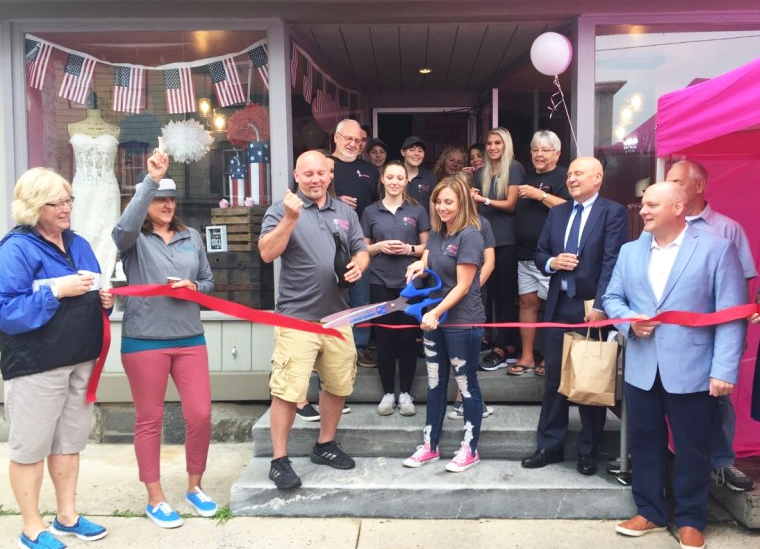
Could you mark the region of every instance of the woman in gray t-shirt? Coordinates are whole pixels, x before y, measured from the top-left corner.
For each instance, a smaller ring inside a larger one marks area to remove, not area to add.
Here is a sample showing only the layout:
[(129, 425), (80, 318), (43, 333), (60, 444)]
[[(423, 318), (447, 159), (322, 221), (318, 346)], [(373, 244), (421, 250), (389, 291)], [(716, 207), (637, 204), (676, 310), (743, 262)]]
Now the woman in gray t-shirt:
[(480, 460), (477, 448), (483, 410), (483, 401), (477, 377), (480, 345), (483, 329), (471, 325), (485, 322), (485, 315), (480, 293), (479, 272), (483, 261), (484, 241), (479, 229), (479, 221), (466, 176), (460, 173), (443, 179), (436, 187), (431, 196), (431, 232), (421, 260), (412, 264), (407, 270), (407, 278), (416, 278), (428, 267), (441, 276), (442, 288), (430, 296), (443, 299), (423, 315), (421, 327), (424, 331), (424, 342), (428, 374), (427, 411), (426, 425), (423, 430), (423, 443), (403, 464), (408, 467), (417, 467), (440, 460), (438, 445), (446, 410), (447, 386), (451, 368), (463, 396), (464, 418), (464, 437), (459, 450), (445, 468), (452, 472), (462, 472), (478, 464)]

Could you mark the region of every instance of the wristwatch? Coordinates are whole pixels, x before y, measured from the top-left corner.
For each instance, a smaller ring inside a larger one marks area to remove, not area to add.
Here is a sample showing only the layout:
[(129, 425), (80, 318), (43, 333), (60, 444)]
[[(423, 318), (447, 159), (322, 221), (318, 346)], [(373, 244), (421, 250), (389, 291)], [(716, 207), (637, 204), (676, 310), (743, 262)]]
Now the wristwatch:
[(545, 192), (542, 193), (541, 202), (543, 202), (547, 196), (547, 193)]

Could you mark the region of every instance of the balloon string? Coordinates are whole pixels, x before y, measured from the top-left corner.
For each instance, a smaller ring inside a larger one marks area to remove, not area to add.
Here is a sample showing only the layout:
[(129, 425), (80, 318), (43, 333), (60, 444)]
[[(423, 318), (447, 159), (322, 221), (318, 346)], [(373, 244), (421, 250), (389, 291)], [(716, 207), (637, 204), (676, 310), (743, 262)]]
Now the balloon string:
[(552, 94), (548, 108), (550, 112), (549, 118), (551, 119), (560, 106), (563, 106), (565, 111), (570, 128), (571, 134), (576, 147), (576, 150), (579, 154), (579, 149), (576, 135), (574, 130), (572, 121), (558, 76), (559, 75), (554, 75), (554, 84), (557, 89), (557, 91)]

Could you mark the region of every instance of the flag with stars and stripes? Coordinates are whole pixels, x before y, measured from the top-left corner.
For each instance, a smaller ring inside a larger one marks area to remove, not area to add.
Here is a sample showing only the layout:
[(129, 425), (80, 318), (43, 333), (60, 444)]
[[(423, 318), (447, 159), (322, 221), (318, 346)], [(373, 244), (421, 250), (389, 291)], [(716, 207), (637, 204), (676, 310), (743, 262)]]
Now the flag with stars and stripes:
[(228, 161), (229, 181), (229, 189), (230, 205), (234, 207), (237, 206), (243, 206), (245, 198), (249, 196), (250, 188), (247, 184), (248, 183), (247, 172), (247, 164), (241, 160), (239, 156), (234, 156)]
[(112, 111), (122, 112), (139, 113), (141, 109), (145, 84), (145, 68), (122, 66), (116, 66), (114, 69), (114, 85), (112, 107)]
[(304, 58), (303, 63), (303, 78), (302, 91), (304, 99), (307, 103), (311, 104), (312, 98), (313, 87), (312, 86), (312, 66), (308, 59)]
[(233, 58), (229, 57), (221, 61), (212, 62), (209, 66), (209, 71), (218, 101), (220, 107), (243, 103), (245, 98), (237, 67)]
[(316, 75), (315, 84), (316, 93), (312, 107), (313, 112), (320, 113), (324, 112), (326, 107), (326, 93), (324, 83), (324, 77), (321, 72), (317, 71)]
[(51, 53), (53, 48), (48, 44), (29, 39), (25, 39), (25, 57), (27, 73), (28, 86), (35, 89), (41, 90)]
[(248, 54), (253, 64), (257, 69), (268, 91), (269, 88), (268, 81), (269, 77), (268, 72), (268, 53), (266, 44), (261, 44), (248, 51)]
[(61, 87), (59, 93), (60, 96), (78, 104), (85, 104), (89, 93), (96, 63), (94, 58), (80, 56), (72, 53), (68, 57), (65, 67), (64, 75)]
[(164, 75), (166, 94), (167, 110), (169, 114), (181, 114), (196, 111), (196, 98), (193, 85), (191, 68), (187, 67), (182, 68), (168, 69), (164, 70)]
[(256, 204), (262, 203), (262, 199), (267, 196), (268, 165), (270, 162), (270, 147), (268, 142), (254, 141), (247, 144), (247, 153), (249, 164), (250, 188), (251, 196)]
[(295, 43), (291, 42), (291, 52), (290, 67), (291, 85), (295, 86), (297, 75), (298, 61), (299, 57), (298, 48)]

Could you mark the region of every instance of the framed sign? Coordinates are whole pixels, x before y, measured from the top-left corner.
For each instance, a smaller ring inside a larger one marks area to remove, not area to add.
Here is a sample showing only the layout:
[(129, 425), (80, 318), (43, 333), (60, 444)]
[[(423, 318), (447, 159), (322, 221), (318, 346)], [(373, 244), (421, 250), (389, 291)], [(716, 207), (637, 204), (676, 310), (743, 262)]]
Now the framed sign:
[(206, 226), (206, 239), (207, 253), (228, 252), (227, 229), (226, 225)]

